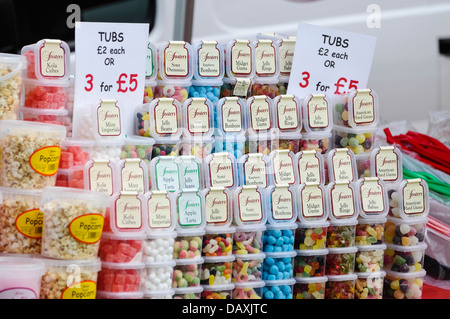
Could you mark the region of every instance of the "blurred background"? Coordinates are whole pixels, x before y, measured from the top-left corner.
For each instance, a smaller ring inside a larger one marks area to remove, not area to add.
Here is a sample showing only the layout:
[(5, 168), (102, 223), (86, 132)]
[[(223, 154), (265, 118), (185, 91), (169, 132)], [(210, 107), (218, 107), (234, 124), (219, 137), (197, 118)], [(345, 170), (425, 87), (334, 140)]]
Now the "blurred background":
[[(149, 23), (149, 41), (184, 40), (193, 43), (199, 40), (216, 40), (224, 43), (234, 38), (254, 39), (257, 33), (280, 33), (296, 36), (298, 21), (376, 36), (377, 42), (369, 83), (370, 87), (376, 90), (380, 99), (381, 118), (385, 121), (409, 120), (420, 131), (427, 131), (430, 111), (450, 110), (450, 1), (446, 0), (258, 0), (229, 0), (225, 1), (203, 0), (132, 0), (46, 1), (0, 0), (0, 25), (5, 31), (0, 38), (0, 52), (17, 53), (25, 45), (37, 42), (43, 38), (55, 38), (67, 41), (74, 53), (74, 28), (67, 25), (75, 19), (83, 21)], [(68, 10), (69, 4), (77, 4), (79, 11)]]

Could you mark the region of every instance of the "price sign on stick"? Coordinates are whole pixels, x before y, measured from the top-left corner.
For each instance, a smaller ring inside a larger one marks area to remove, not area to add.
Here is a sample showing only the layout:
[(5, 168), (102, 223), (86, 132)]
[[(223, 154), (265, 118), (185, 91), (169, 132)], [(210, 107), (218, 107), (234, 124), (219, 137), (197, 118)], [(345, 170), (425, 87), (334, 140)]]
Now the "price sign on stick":
[(294, 55), (287, 93), (303, 98), (309, 94), (318, 94), (337, 95), (347, 93), (353, 89), (366, 88), (371, 67), (376, 43), (375, 37), (301, 23), (300, 22), (298, 30)]
[[(104, 100), (115, 101), (115, 106), (121, 110), (114, 114), (116, 128), (119, 124), (119, 115), (122, 128), (121, 132), (128, 135), (134, 133), (134, 108), (143, 102), (149, 24), (76, 22), (75, 29), (75, 87), (73, 121), (73, 136), (81, 138), (93, 138), (101, 136), (114, 136), (118, 134), (109, 134), (108, 126), (111, 122), (112, 112), (107, 112), (105, 118), (98, 118), (98, 110)], [(98, 129), (103, 125), (104, 130)]]

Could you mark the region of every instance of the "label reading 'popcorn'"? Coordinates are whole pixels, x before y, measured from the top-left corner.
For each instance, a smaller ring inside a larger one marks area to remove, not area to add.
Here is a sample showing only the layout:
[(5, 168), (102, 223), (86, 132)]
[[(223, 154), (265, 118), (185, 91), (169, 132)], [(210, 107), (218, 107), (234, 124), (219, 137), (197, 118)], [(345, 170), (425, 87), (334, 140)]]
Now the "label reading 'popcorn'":
[(85, 244), (95, 244), (100, 240), (103, 228), (104, 221), (104, 217), (100, 214), (87, 214), (78, 217), (72, 220), (69, 225), (69, 231), (72, 237), (78, 241)]
[(48, 146), (37, 150), (30, 156), (29, 160), (29, 164), (34, 171), (39, 174), (46, 176), (52, 176), (56, 174), (58, 169), (60, 160), (61, 150), (59, 146)]
[(15, 223), (16, 229), (23, 235), (28, 238), (35, 239), (42, 238), (42, 232), (44, 217), (43, 213), (38, 209), (32, 209), (22, 213), (16, 218)]
[(65, 289), (64, 290), (61, 295), (61, 299), (94, 299), (96, 298), (96, 294), (97, 286), (96, 282), (89, 280), (85, 280), (87, 281), (83, 281), (75, 283), (71, 285)]

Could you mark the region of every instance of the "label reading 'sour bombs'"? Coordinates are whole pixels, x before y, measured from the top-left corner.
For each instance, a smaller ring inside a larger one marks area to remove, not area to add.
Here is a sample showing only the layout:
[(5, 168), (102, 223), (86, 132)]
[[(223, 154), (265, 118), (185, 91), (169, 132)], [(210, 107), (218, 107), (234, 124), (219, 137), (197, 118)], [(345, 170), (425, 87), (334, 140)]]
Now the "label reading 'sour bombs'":
[(37, 150), (30, 156), (29, 160), (29, 164), (32, 169), (37, 173), (41, 175), (48, 176), (52, 176), (56, 174), (58, 169), (60, 160), (61, 150), (59, 146), (47, 146)]
[(38, 209), (33, 209), (24, 212), (17, 216), (15, 222), (15, 226), (18, 231), (27, 238), (36, 239), (42, 238), (42, 234), (44, 217), (43, 213)]
[(78, 241), (87, 244), (95, 244), (100, 240), (103, 228), (104, 221), (104, 217), (100, 214), (88, 214), (77, 217), (70, 222), (69, 227), (69, 231), (72, 237)]
[(168, 228), (173, 224), (171, 211), (172, 209), (171, 205), (171, 201), (167, 197), (167, 193), (163, 192), (153, 191), (152, 195), (149, 199), (147, 204), (148, 210), (148, 220), (149, 226), (153, 229)]

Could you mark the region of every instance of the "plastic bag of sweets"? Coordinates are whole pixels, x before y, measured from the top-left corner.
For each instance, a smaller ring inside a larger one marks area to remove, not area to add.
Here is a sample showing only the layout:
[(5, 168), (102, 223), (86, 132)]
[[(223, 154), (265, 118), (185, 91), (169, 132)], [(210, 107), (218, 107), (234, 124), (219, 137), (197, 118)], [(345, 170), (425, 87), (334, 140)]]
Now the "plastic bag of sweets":
[(56, 175), (59, 165), (61, 149), (60, 150), (61, 141), (65, 139), (66, 135), (66, 128), (63, 126), (34, 122), (11, 120), (2, 120), (0, 123), (0, 148), (1, 152), (0, 163), (0, 186), (18, 188), (37, 189), (41, 189), (47, 186), (54, 186), (56, 181)]
[(276, 41), (272, 39), (256, 39), (253, 43), (255, 54), (255, 73), (251, 90), (251, 96), (260, 95), (266, 95), (272, 98), (280, 94), (277, 85), (279, 81), (278, 77), (280, 72), (279, 63), (279, 48)]
[(367, 126), (376, 127), (378, 123), (379, 118), (378, 95), (371, 89), (367, 88), (365, 89), (356, 89), (352, 90), (348, 93), (335, 96), (333, 111), (334, 123), (341, 126), (354, 127)]
[(225, 49), (225, 66), (226, 72), (223, 80), (223, 84), (221, 90), (221, 97), (236, 96), (243, 98), (248, 98), (250, 95), (252, 82), (255, 72), (255, 52), (253, 44), (250, 40), (242, 39), (234, 39), (229, 41)]
[(21, 104), (22, 86), (24, 75), (24, 71), (27, 65), (26, 59), (22, 56), (13, 54), (1, 53), (0, 56), (0, 120), (14, 120), (18, 119), (18, 109)]
[(159, 67), (157, 81), (157, 89), (154, 93), (154, 98), (173, 98), (182, 104), (188, 97), (188, 91), (191, 84), (193, 73), (193, 57), (191, 45), (184, 41), (167, 41), (162, 43), (158, 47), (158, 55)]

